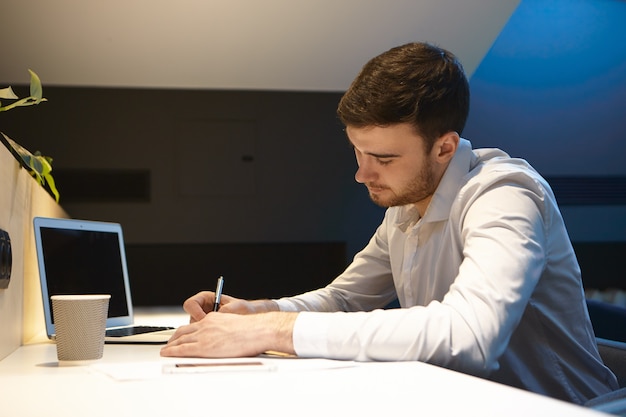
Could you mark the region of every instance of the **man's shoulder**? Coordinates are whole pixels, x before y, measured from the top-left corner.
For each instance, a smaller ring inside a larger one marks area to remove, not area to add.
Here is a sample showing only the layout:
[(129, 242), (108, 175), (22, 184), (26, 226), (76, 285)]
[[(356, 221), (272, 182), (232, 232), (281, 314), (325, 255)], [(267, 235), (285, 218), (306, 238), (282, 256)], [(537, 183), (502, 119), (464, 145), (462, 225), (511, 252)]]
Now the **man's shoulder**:
[(496, 148), (484, 148), (473, 150), (474, 156), (467, 178), (469, 180), (480, 180), (489, 177), (501, 178), (510, 176), (515, 177), (521, 176), (535, 180), (542, 177), (525, 159), (513, 157), (501, 150)]
[(498, 149), (478, 149), (473, 150), (475, 157), (468, 173), (465, 177), (458, 193), (466, 198), (473, 196), (474, 198), (495, 186), (506, 185), (513, 187), (518, 190), (524, 189), (529, 190), (536, 194), (543, 196), (551, 194), (550, 188), (547, 182), (526, 160), (509, 156), (508, 154)]

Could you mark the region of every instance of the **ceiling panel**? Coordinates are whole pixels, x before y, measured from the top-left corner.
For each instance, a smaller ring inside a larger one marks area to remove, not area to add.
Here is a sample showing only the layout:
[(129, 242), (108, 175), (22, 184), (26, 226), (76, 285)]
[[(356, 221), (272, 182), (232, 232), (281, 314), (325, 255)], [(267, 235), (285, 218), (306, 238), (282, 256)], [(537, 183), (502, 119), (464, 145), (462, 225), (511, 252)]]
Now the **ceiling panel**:
[(83, 0), (2, 0), (0, 7), (0, 50), (2, 54), (0, 69), (0, 86), (28, 82), (27, 68), (35, 69), (45, 85), (236, 89), (344, 91), (365, 61), (392, 46), (414, 40), (430, 41), (457, 53), (469, 74), (473, 72), (518, 4), (520, 0), (264, 0), (109, 0), (105, 1)]

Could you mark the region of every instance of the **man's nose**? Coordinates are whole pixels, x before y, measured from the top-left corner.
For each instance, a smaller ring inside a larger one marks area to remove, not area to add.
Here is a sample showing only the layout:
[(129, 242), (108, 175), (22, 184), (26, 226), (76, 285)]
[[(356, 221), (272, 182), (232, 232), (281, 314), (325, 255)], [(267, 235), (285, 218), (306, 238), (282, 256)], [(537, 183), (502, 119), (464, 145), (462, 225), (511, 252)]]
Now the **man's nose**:
[(366, 184), (364, 183), (370, 182), (377, 176), (371, 166), (371, 164), (366, 161), (360, 161), (358, 168), (355, 174), (355, 180), (359, 183)]

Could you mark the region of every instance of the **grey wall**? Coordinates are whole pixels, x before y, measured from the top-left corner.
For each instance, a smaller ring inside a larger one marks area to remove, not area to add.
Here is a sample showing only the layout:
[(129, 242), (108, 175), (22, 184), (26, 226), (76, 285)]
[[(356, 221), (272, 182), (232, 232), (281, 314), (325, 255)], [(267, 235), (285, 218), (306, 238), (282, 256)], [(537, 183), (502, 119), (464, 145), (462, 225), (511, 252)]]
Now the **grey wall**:
[[(28, 149), (52, 156), (54, 169), (59, 173), (58, 187), (63, 207), (74, 217), (122, 222), (128, 243), (286, 242), (347, 241), (350, 255), (361, 248), (372, 233), (382, 214), (369, 200), (365, 188), (354, 181), (354, 156), (335, 114), (339, 93), (258, 92), (154, 89), (119, 89), (43, 87), (48, 101), (35, 108), (23, 108), (3, 114), (3, 130)], [(140, 170), (149, 173), (149, 200), (93, 198), (89, 201), (78, 201), (74, 195), (65, 202), (61, 174), (71, 169), (72, 180), (86, 189), (94, 185), (82, 170), (107, 169), (111, 175), (129, 170)]]

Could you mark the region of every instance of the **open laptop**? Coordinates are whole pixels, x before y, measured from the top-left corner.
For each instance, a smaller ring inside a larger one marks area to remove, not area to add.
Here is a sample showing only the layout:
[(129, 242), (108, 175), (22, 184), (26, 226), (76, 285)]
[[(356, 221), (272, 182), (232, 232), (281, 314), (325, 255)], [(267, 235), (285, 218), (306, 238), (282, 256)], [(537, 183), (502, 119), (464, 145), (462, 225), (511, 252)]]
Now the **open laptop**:
[(111, 294), (110, 298), (105, 343), (165, 343), (174, 332), (174, 328), (162, 326), (135, 326), (133, 320), (133, 311), (122, 229), (120, 224), (115, 223), (67, 219), (37, 217), (33, 220), (46, 330), (49, 338), (54, 339), (55, 332), (53, 312), (50, 296), (66, 294)]

